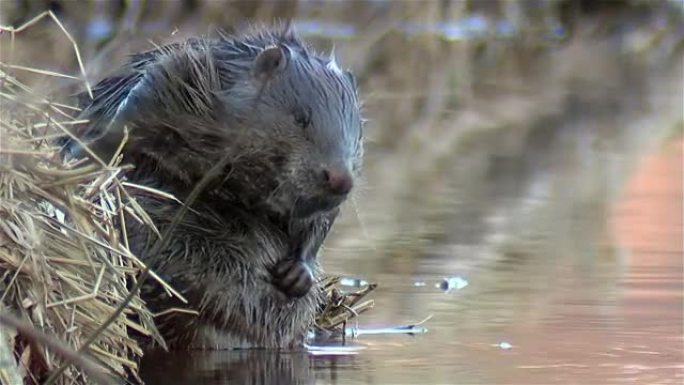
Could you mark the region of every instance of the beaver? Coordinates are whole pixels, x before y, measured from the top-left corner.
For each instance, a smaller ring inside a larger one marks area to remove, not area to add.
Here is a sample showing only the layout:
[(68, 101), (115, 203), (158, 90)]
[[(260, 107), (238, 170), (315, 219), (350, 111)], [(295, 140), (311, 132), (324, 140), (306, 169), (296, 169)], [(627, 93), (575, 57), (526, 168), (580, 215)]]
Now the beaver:
[[(223, 34), (216, 38), (194, 38), (133, 55), (124, 66), (92, 87), (93, 98), (85, 98), (81, 118), (90, 120), (86, 128), (74, 134), (93, 151), (87, 153), (74, 141), (64, 142), (67, 156), (78, 157), (93, 153), (107, 161), (127, 138), (121, 152), (124, 162), (135, 166), (124, 176), (133, 183), (164, 191), (184, 202), (200, 179), (223, 158), (228, 161), (202, 190), (171, 235), (168, 245), (157, 254), (149, 251), (158, 237), (149, 227), (131, 219), (126, 220), (131, 250), (189, 300), (185, 306), (152, 281), (145, 284), (140, 293), (154, 313), (177, 307), (195, 309), (199, 315), (175, 311), (156, 318), (157, 326), (170, 348), (292, 348), (301, 346), (324, 296), (317, 283), (322, 273), (317, 256), (321, 246), (361, 171), (363, 128), (357, 84), (351, 71), (340, 69), (334, 58), (315, 53), (292, 29), (278, 30), (261, 27), (238, 34)], [(142, 190), (134, 195), (161, 233), (167, 228), (182, 205)]]

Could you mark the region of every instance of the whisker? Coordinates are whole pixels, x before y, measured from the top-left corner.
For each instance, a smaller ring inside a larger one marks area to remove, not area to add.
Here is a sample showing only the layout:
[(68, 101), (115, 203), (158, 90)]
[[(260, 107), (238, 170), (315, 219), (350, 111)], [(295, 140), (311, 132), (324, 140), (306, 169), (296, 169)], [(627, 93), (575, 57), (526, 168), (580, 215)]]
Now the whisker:
[(359, 208), (355, 196), (351, 196), (350, 202), (351, 202), (357, 221), (360, 227), (365, 240), (369, 243), (370, 247), (374, 251), (378, 251), (376, 246), (371, 237), (370, 237), (364, 222), (361, 217)]

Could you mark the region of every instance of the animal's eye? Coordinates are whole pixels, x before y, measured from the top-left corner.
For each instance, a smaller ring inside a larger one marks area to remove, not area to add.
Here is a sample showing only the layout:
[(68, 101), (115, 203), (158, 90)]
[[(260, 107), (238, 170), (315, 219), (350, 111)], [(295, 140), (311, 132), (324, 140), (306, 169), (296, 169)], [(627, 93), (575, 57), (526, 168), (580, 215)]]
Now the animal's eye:
[(308, 108), (300, 108), (295, 111), (294, 116), (296, 124), (303, 128), (308, 128), (311, 124), (311, 109), (307, 107)]

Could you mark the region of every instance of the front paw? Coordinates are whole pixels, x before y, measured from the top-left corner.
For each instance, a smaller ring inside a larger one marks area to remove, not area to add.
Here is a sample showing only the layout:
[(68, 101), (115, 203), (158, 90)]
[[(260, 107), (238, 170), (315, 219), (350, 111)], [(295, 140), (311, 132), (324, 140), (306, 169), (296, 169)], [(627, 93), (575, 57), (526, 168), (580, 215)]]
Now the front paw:
[(303, 261), (290, 259), (286, 259), (278, 263), (273, 269), (272, 274), (274, 279), (273, 284), (282, 292), (290, 298), (299, 298), (307, 294), (313, 285), (314, 279), (312, 271)]

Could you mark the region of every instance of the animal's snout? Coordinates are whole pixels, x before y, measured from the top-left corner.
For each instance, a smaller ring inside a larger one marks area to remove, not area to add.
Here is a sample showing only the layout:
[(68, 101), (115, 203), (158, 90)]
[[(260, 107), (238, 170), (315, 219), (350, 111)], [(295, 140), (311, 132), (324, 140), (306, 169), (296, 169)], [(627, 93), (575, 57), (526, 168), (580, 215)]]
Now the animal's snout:
[(345, 195), (349, 193), (353, 186), (353, 179), (351, 173), (347, 169), (338, 167), (331, 167), (323, 169), (324, 180), (330, 192), (335, 195)]

